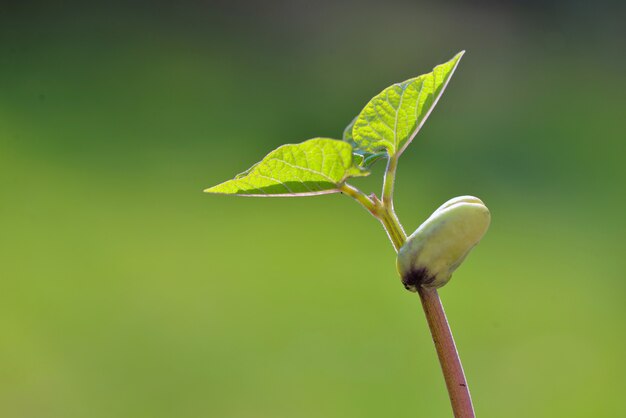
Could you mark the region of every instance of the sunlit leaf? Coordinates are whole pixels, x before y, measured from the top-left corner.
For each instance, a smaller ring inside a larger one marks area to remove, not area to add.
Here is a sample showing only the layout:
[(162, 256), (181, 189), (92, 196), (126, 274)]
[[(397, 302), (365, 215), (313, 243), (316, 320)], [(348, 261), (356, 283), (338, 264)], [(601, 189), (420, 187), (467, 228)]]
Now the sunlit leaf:
[(350, 142), (354, 144), (357, 152), (374, 154), (385, 150), (390, 155), (400, 155), (413, 139), (432, 111), (448, 83), (464, 52), (462, 51), (449, 61), (434, 68), (432, 72), (393, 85), (385, 89), (371, 100), (364, 108), (353, 123), (352, 129), (348, 136)]
[(353, 146), (353, 155), (355, 162), (355, 164), (365, 169), (367, 169), (380, 159), (387, 156), (387, 152), (385, 151), (374, 153), (358, 149), (358, 145), (353, 139), (352, 135), (352, 131), (354, 124), (358, 117), (357, 115), (343, 131), (343, 140), (349, 143)]
[(315, 138), (296, 144), (284, 145), (271, 152), (258, 163), (234, 178), (218, 185), (205, 190), (205, 192), (217, 194), (230, 194), (250, 196), (303, 196), (333, 193), (338, 192), (343, 182), (349, 177), (366, 176), (368, 172), (358, 167), (353, 159), (353, 149), (349, 143), (339, 140), (324, 138)]

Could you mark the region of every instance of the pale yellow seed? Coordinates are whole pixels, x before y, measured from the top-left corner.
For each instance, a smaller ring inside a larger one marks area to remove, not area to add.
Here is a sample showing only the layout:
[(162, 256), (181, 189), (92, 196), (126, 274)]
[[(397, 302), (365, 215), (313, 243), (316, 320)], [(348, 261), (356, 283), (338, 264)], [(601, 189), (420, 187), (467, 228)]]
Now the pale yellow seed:
[(438, 288), (444, 285), (449, 281), (452, 274), (462, 262), (470, 251), (481, 239), (487, 230), (490, 223), (490, 212), (480, 199), (470, 196), (462, 196), (450, 200), (439, 208), (409, 237), (404, 245), (398, 252), (397, 267), (406, 288), (415, 292), (418, 286), (429, 288)]

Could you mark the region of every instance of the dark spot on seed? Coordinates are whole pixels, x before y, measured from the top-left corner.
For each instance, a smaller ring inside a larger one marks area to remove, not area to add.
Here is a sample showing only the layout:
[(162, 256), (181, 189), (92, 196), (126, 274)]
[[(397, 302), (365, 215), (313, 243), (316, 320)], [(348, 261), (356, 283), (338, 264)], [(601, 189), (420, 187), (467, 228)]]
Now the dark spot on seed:
[(429, 273), (427, 269), (422, 267), (414, 270), (410, 270), (406, 275), (402, 277), (402, 282), (405, 288), (410, 291), (415, 292), (421, 286), (427, 286), (431, 284), (435, 281), (435, 277)]

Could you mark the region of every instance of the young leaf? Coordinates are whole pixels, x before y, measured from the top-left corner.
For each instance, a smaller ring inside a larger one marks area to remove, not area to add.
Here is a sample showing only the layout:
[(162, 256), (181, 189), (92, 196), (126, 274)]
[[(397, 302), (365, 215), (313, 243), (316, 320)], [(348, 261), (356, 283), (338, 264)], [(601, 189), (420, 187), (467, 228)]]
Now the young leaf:
[(217, 194), (231, 194), (249, 196), (306, 196), (339, 192), (342, 184), (348, 177), (355, 177), (369, 175), (367, 171), (361, 169), (353, 162), (352, 147), (349, 143), (339, 140), (324, 138), (315, 138), (296, 144), (284, 145), (271, 152), (257, 164), (230, 180), (205, 190), (205, 192)]
[(353, 139), (352, 135), (352, 131), (354, 124), (358, 117), (357, 115), (343, 131), (343, 140), (351, 144), (353, 148), (353, 156), (356, 164), (362, 168), (367, 169), (370, 167), (381, 158), (387, 157), (387, 152), (385, 151), (374, 153), (358, 149), (358, 145)]
[(399, 156), (406, 148), (420, 129), (432, 111), (448, 83), (464, 52), (462, 51), (449, 61), (434, 68), (432, 72), (393, 85), (385, 89), (371, 100), (361, 112), (353, 123), (352, 131), (349, 135), (350, 141), (356, 144), (357, 151), (374, 154), (381, 151), (386, 150), (390, 156)]

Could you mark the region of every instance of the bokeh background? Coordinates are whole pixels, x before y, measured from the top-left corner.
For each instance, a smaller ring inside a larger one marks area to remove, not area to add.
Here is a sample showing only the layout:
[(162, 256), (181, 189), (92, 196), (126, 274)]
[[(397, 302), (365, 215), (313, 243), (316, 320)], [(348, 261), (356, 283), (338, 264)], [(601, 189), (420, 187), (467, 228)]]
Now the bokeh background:
[[(397, 211), (407, 230), (412, 232), (439, 204), (456, 195), (473, 194), (483, 198), (494, 214), (490, 232), (441, 294), (456, 337), (479, 417), (625, 417), (626, 290), (624, 249), (626, 186), (624, 7), (618, 4), (568, 1), (468, 2), (249, 2), (240, 0), (217, 2), (0, 2), (0, 414), (3, 418), (151, 417), (279, 418), (284, 417), (451, 417), (444, 385), (418, 297), (403, 290), (396, 273), (394, 253), (380, 225), (354, 202), (340, 195), (293, 199), (247, 199), (205, 195), (202, 189), (232, 177), (281, 144), (321, 136), (335, 137), (371, 97), (389, 84), (426, 72), (464, 48), (467, 52), (440, 103), (400, 163), (396, 194)], [(354, 185), (378, 192), (382, 166)]]

